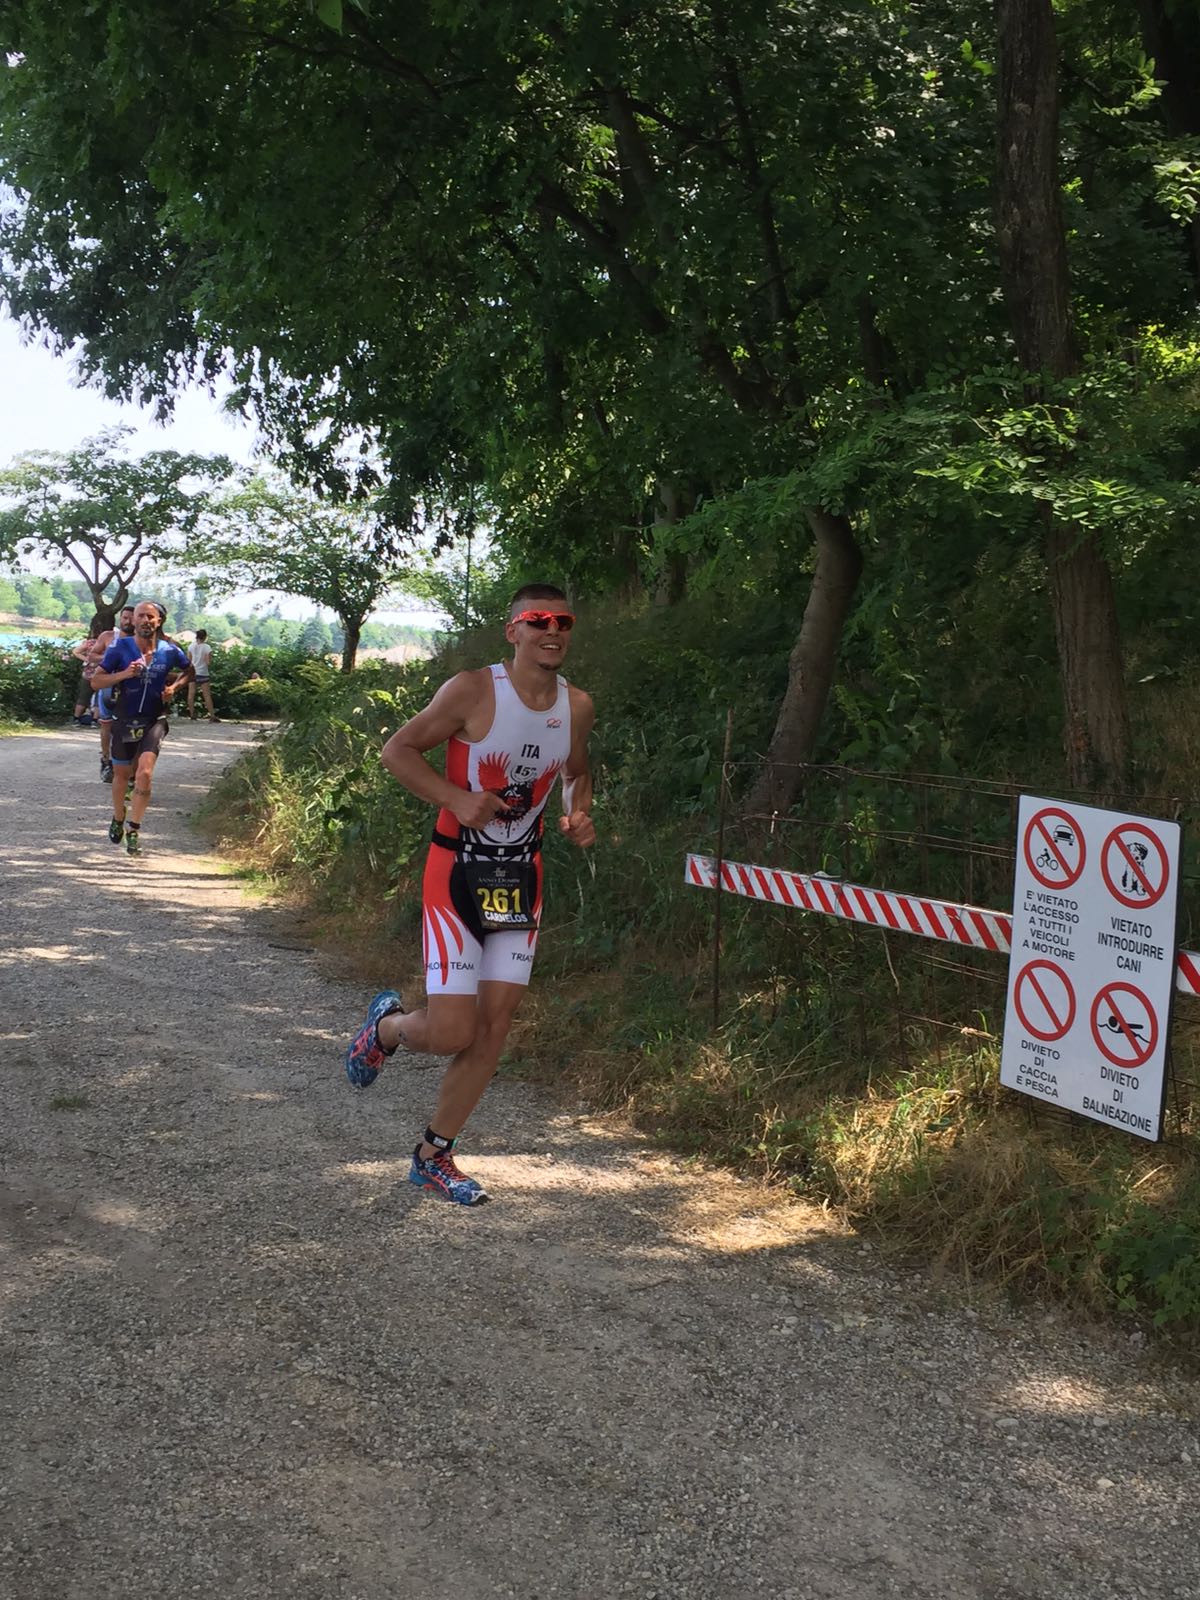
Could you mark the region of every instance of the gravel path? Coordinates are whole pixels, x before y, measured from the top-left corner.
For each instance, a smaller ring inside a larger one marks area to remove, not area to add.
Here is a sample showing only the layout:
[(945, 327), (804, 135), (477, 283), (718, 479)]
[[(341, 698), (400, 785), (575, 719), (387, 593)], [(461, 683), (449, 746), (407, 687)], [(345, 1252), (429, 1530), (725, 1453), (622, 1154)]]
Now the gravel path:
[(959, 1306), (922, 1276), (894, 1273), (810, 1212), (645, 1152), (627, 1129), (563, 1113), (528, 1086), (499, 1082), (477, 1117), (463, 1164), (486, 1179), (498, 1202), (464, 1213), (408, 1188), (407, 1152), (432, 1100), (437, 1068), (392, 1068), (367, 1095), (348, 1089), (339, 1058), (368, 992), (328, 978), (314, 955), (289, 947), (273, 914), (250, 905), (188, 830), (186, 815), (251, 730), (201, 725), (171, 734), (137, 863), (107, 844), (93, 738), (73, 731), (0, 740), (0, 1555), (3, 1600), (195, 1596), (301, 1600), (416, 1600), (435, 1592), (525, 1600), (698, 1599), (764, 1592), (785, 1600), (1188, 1597), (1200, 1592), (1196, 1384), (1160, 1369), (1136, 1340), (1033, 1313)]

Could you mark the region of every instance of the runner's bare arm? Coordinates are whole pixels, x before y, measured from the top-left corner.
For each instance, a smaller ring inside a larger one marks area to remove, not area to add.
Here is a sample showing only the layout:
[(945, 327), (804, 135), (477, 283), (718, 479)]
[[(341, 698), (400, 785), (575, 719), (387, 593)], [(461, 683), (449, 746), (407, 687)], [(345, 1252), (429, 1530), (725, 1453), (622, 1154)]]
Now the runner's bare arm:
[(428, 705), (387, 740), (381, 755), (382, 764), (407, 790), (422, 799), (451, 811), (463, 827), (481, 828), (509, 807), (495, 795), (465, 791), (436, 772), (425, 758), (426, 752), (436, 748), (455, 735), (466, 732), (474, 714), (479, 711), (483, 690), (480, 672), (461, 672), (443, 684)]
[(97, 667), (101, 661), (108, 647), (115, 641), (117, 634), (115, 628), (105, 631), (93, 638), (83, 640), (71, 650), (71, 655), (85, 663), (85, 674), (90, 678), (91, 674), (86, 672), (88, 666)]
[(189, 662), (186, 668), (182, 669), (177, 677), (163, 687), (163, 699), (169, 702), (177, 691), (195, 679), (195, 669), (193, 664)]
[(588, 757), (587, 744), (594, 722), (594, 708), (591, 697), (572, 685), (570, 689), (572, 742), (563, 777), (564, 816), (560, 819), (559, 828), (576, 846), (587, 847), (595, 842), (596, 832), (590, 813), (593, 800), (593, 785)]

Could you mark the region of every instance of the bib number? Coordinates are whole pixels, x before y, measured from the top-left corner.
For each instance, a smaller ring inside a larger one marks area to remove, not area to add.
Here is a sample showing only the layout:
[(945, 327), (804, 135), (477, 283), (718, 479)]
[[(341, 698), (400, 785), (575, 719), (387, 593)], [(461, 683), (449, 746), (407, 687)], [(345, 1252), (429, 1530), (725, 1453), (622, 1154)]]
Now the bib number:
[(484, 932), (529, 931), (537, 927), (533, 914), (536, 898), (536, 872), (533, 862), (483, 860), (464, 858), (461, 863), (469, 891)]

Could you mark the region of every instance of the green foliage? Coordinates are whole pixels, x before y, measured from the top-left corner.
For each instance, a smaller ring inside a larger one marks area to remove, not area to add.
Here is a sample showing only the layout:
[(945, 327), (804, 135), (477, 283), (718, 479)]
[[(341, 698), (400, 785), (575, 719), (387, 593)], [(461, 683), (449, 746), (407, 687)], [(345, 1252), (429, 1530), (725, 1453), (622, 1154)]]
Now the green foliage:
[(1155, 1327), (1183, 1324), (1193, 1327), (1200, 1322), (1200, 1183), (1194, 1176), (1184, 1195), (1173, 1196), (1167, 1216), (1161, 1207), (1139, 1202), (1107, 1209), (1101, 1259), (1121, 1310), (1152, 1313)]
[[(349, 508), (323, 504), (279, 481), (258, 476), (244, 482), (217, 501), (201, 538), (192, 542), (191, 559), (206, 570), (209, 587), (268, 588), (305, 598), (334, 612), (342, 626), (343, 671), (352, 670), (364, 620), (389, 591), (402, 586), (404, 576), (385, 526), (370, 506)], [(322, 652), (333, 648), (327, 625), (316, 616), (303, 626), (302, 641), (311, 651)]]
[(289, 708), (308, 694), (314, 664), (309, 652), (297, 646), (276, 649), (234, 645), (213, 650), (210, 665), (210, 681), (215, 703), (221, 716), (274, 717), (288, 714)]
[[(817, 9), (781, 3), (649, 7), (437, 6), (417, 14), (323, 0), (278, 9), (240, 0), (223, 9), (109, 0), (64, 15), (52, 0), (27, 0), (14, 19), (10, 70), (0, 78), (0, 174), (16, 196), (0, 231), (14, 313), (80, 351), (84, 369), (116, 392), (169, 406), (184, 376), (212, 377), (233, 353), (238, 403), (255, 415), (288, 470), (338, 500), (380, 494), (381, 519), (392, 532), (424, 522), (448, 541), (487, 527), (503, 570), (553, 569), (581, 595), (625, 596), (691, 584), (791, 608), (775, 644), (783, 668), (814, 570), (807, 512), (817, 506), (847, 518), (868, 561), (842, 657), (844, 749), (963, 763), (961, 704), (934, 726), (940, 674), (903, 664), (915, 630), (886, 594), (917, 600), (923, 623), (988, 613), (1024, 585), (1031, 614), (1046, 603), (1035, 533), (1046, 515), (1096, 538), (1140, 612), (1155, 564), (1175, 567), (1195, 525), (1195, 213), (1200, 152), (1185, 113), (1195, 22), (1176, 6), (1179, 58), (1157, 60), (1137, 9), (1088, 0), (1059, 4), (1061, 175), (1080, 378), (1051, 390), (1016, 362), (994, 223), (998, 43), (993, 8), (977, 0), (853, 0), (837, 28)], [(469, 618), (457, 583), (443, 599), (456, 627)], [(957, 574), (962, 600), (937, 587), (937, 572)]]
[(45, 579), (34, 577), (26, 577), (19, 582), (19, 610), (23, 616), (31, 617), (49, 618), (52, 612), (57, 614), (60, 608), (56, 602), (49, 584)]
[[(32, 452), (0, 471), (0, 553), (38, 556), (67, 563), (81, 575), (94, 610), (122, 605), (146, 563), (178, 557), (183, 541), (193, 532), (206, 508), (212, 484), (232, 471), (227, 459), (157, 450), (135, 460), (126, 457), (122, 441), (132, 429), (118, 428), (107, 430), (69, 453)], [(49, 584), (38, 600), (57, 611)]]
[(0, 650), (0, 716), (19, 721), (34, 721), (64, 718), (71, 713), (80, 676), (80, 664), (61, 644), (47, 641), (11, 650)]
[(381, 768), (378, 751), (388, 735), (419, 708), (430, 692), (425, 664), (399, 669), (371, 664), (348, 677), (311, 658), (293, 659), (288, 674), (269, 679), (269, 688), (285, 721), (276, 739), (243, 760), (217, 787), (212, 798), (225, 823), (243, 816), (259, 839), (264, 861), (279, 871), (300, 871), (332, 892), (365, 869), (378, 878), (382, 893), (418, 864), (429, 826), (427, 809), (403, 793)]

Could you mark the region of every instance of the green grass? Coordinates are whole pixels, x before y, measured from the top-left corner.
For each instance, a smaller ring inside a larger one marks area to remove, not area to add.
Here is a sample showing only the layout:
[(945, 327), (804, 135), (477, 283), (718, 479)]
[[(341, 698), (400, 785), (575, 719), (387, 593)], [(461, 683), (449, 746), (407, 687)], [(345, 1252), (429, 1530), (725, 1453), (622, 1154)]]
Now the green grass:
[(50, 1098), (49, 1108), (54, 1111), (75, 1111), (89, 1108), (90, 1102), (87, 1097), (80, 1095), (61, 1095)]

